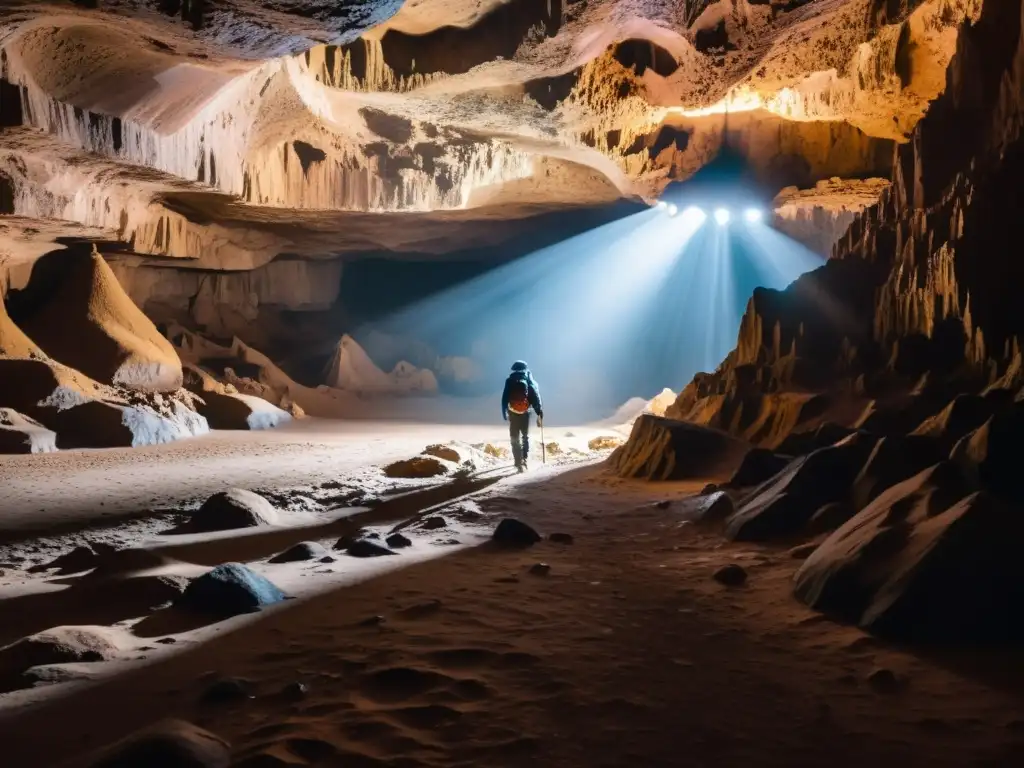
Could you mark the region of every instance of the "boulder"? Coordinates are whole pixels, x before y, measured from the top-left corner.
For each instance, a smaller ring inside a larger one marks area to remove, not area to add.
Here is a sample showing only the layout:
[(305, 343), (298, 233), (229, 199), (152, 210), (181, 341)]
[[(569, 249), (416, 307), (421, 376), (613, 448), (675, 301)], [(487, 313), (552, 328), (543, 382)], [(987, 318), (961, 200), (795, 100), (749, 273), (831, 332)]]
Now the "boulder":
[(383, 470), (385, 475), (392, 478), (419, 479), (434, 477), (447, 474), (450, 468), (435, 456), (418, 456), (411, 459), (398, 461), (386, 466)]
[(240, 563), (228, 563), (220, 565), (192, 581), (175, 603), (178, 607), (195, 612), (225, 617), (256, 611), (289, 598), (275, 584)]
[(174, 720), (169, 720), (134, 734), (104, 750), (89, 764), (89, 768), (226, 768), (231, 764), (230, 744), (219, 737), (190, 723)]
[(723, 432), (709, 428), (643, 413), (635, 422), (628, 441), (616, 449), (609, 460), (610, 465), (620, 477), (664, 481), (705, 477), (739, 462), (747, 448), (743, 442)]
[(549, 539), (552, 543), (567, 545), (570, 545), (574, 543), (574, 538), (571, 534), (559, 532), (550, 534)]
[(501, 520), (492, 535), (492, 539), (496, 544), (506, 547), (528, 547), (541, 541), (541, 536), (537, 531), (527, 524), (513, 518), (506, 518)]
[(385, 546), (366, 538), (361, 538), (349, 543), (345, 549), (345, 553), (353, 557), (363, 558), (385, 556), (398, 554)]
[(768, 449), (755, 447), (749, 450), (744, 457), (739, 467), (729, 480), (729, 487), (740, 488), (758, 485), (773, 477), (784, 469), (792, 460), (792, 456), (784, 455)]
[(198, 510), (192, 514), (186, 526), (189, 532), (205, 532), (220, 531), (277, 524), (277, 512), (267, 499), (256, 493), (248, 490), (236, 488), (217, 493), (208, 498)]
[(753, 491), (730, 519), (726, 528), (726, 535), (733, 540), (764, 541), (779, 536), (789, 535), (801, 529), (824, 504), (846, 497), (877, 439), (863, 433), (855, 433), (834, 446), (818, 449), (807, 456), (794, 459), (785, 470)]
[(394, 533), (385, 538), (385, 542), (391, 549), (396, 549), (408, 547), (412, 545), (412, 541), (407, 537), (400, 533)]
[(274, 564), (316, 560), (328, 556), (328, 550), (322, 545), (316, 542), (307, 541), (298, 543), (284, 551), (272, 557), (269, 562)]
[(454, 463), (461, 463), (463, 459), (462, 455), (453, 447), (441, 444), (434, 444), (426, 447), (423, 452), (424, 455), (436, 457)]
[(57, 437), (56, 433), (48, 429), (37, 421), (10, 408), (0, 408), (0, 454), (43, 453), (57, 451)]
[(1017, 509), (984, 492), (968, 493), (970, 488), (956, 465), (945, 461), (887, 490), (823, 542), (798, 571), (793, 588), (797, 597), (811, 607), (881, 635), (905, 641), (935, 643), (1020, 642), (1024, 637), (1024, 619), (1018, 609), (1024, 597), (1024, 576), (1019, 565), (1019, 543), (1024, 535), (1024, 523)]
[(435, 530), (442, 529), (447, 527), (447, 522), (443, 517), (437, 516), (430, 516), (423, 520), (420, 527), (426, 530)]
[(0, 688), (7, 690), (13, 687), (20, 687), (18, 678), (29, 669), (37, 666), (78, 662), (92, 662), (116, 659), (121, 653), (123, 639), (118, 631), (108, 627), (94, 626), (64, 626), (47, 630), (21, 639), (0, 649)]

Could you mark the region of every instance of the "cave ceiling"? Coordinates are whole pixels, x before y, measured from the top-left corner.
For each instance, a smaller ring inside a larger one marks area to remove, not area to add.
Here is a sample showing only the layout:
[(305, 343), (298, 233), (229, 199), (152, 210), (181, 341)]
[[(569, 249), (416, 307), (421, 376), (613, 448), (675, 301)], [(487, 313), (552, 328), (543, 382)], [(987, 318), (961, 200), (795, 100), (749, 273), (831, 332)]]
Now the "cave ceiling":
[(851, 185), (822, 180), (888, 176), (894, 142), (902, 142), (945, 85), (944, 73), (963, 21), (977, 16), (981, 0), (406, 0), (77, 0), (0, 0), (0, 262), (29, 262), (61, 238), (115, 241), (137, 256), (221, 270), (253, 269), (283, 254), (316, 259), (369, 250), (436, 253), (496, 243), (522, 229), (527, 217), (626, 200), (642, 205), (711, 162), (725, 144), (741, 153), (766, 185), (817, 190), (784, 196), (786, 205), (830, 205), (830, 189), (850, 197)]

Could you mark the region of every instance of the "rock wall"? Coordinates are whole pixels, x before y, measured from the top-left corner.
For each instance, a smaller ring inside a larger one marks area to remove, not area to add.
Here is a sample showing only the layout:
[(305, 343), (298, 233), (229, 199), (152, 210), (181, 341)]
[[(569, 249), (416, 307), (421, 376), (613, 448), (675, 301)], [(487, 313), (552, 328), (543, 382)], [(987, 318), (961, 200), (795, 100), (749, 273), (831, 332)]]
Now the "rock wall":
[(895, 393), (949, 400), (951, 393), (996, 385), (1012, 388), (1020, 385), (1019, 335), (1024, 331), (1024, 320), (1015, 308), (1024, 275), (1019, 260), (1006, 257), (1023, 234), (1020, 213), (1024, 206), (1016, 180), (1024, 162), (1024, 144), (1021, 140), (1021, 111), (1024, 104), (1024, 42), (1021, 38), (1021, 3), (988, 1), (977, 23), (964, 28), (947, 74), (948, 87), (915, 130), (911, 141), (896, 148), (891, 190), (884, 192), (880, 203), (864, 211), (840, 240), (831, 260), (784, 291), (756, 290), (743, 317), (736, 348), (713, 374), (699, 374), (681, 394), (671, 413), (741, 432), (786, 391), (841, 391), (880, 404)]
[(201, 328), (208, 335), (225, 338), (236, 336), (261, 347), (260, 331), (266, 329), (281, 312), (316, 312), (329, 310), (338, 297), (343, 269), (341, 261), (312, 261), (293, 259), (276, 260), (256, 269), (247, 271), (214, 271), (184, 269), (123, 258), (112, 261), (113, 271), (129, 296), (155, 321), (161, 323), (176, 321), (188, 326)]

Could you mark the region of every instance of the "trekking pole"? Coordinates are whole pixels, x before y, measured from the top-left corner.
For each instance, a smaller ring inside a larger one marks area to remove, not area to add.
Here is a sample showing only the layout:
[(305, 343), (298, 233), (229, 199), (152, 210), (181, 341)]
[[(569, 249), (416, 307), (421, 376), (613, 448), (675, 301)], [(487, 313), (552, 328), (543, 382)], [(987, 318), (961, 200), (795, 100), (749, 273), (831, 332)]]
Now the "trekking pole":
[(544, 431), (543, 420), (541, 417), (540, 422), (541, 437), (542, 455), (542, 463), (546, 465), (546, 445), (544, 435)]

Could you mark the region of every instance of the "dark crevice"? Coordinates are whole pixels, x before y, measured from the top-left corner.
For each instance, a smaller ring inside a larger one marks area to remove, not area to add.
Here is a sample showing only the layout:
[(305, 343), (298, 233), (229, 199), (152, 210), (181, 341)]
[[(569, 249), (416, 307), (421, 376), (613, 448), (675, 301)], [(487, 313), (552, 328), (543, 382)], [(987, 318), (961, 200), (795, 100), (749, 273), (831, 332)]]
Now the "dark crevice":
[(24, 120), (22, 105), (22, 93), (19, 87), (5, 80), (0, 80), (0, 127), (14, 127), (22, 125)]
[(545, 109), (550, 111), (556, 108), (558, 104), (569, 96), (576, 84), (581, 70), (575, 70), (559, 76), (537, 79), (526, 82), (524, 86), (524, 92)]
[(326, 158), (326, 153), (322, 150), (304, 141), (296, 140), (292, 145), (295, 152), (299, 159), (304, 174), (308, 174), (310, 168), (314, 163), (323, 162)]
[(634, 39), (629, 39), (618, 44), (615, 48), (613, 55), (618, 62), (628, 68), (632, 68), (637, 76), (642, 76), (649, 68), (662, 77), (668, 77), (677, 70), (679, 65), (673, 56), (665, 49), (648, 40)]

